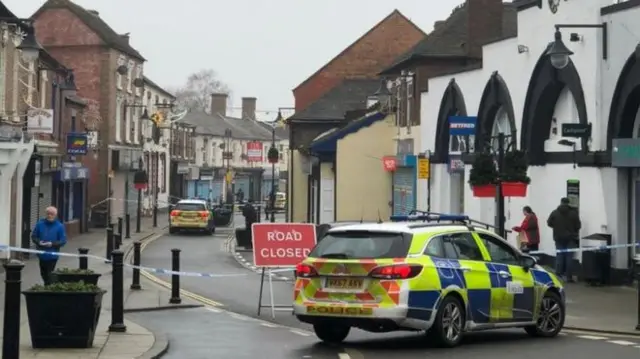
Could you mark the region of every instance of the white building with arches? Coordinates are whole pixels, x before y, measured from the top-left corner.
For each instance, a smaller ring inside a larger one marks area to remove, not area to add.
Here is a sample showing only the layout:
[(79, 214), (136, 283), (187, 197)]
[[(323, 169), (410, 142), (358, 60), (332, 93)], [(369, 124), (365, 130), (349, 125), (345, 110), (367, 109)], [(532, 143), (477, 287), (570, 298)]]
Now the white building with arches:
[[(596, 233), (610, 234), (614, 244), (628, 244), (636, 242), (640, 232), (640, 194), (635, 189), (640, 182), (640, 141), (627, 140), (626, 161), (616, 160), (615, 138), (639, 138), (640, 72), (640, 1), (632, 0), (611, 5), (611, 0), (598, 0), (549, 2), (537, 0), (516, 0), (518, 32), (516, 36), (488, 44), (483, 47), (482, 65), (459, 72), (432, 78), (428, 81), (428, 91), (421, 94), (421, 151), (446, 156), (450, 149), (448, 117), (456, 115), (477, 116), (474, 151), (484, 150), (498, 132), (502, 132), (521, 149), (527, 151), (530, 162), (529, 175), (532, 180), (526, 198), (510, 198), (505, 201), (506, 229), (518, 225), (522, 219), (521, 207), (530, 205), (538, 215), (541, 226), (541, 250), (552, 258), (555, 252), (551, 229), (545, 225), (549, 214), (567, 194), (567, 180), (578, 180), (581, 195), (579, 208), (582, 224), (581, 237)], [(433, 164), (431, 183), (431, 208), (441, 212), (462, 212), (493, 224), (496, 211), (494, 199), (474, 198), (468, 185), (470, 162), (466, 160), (464, 176), (450, 174), (448, 163)], [(554, 67), (547, 53), (554, 40), (557, 28), (565, 45), (573, 52), (567, 65), (560, 69)], [(564, 123), (592, 124), (591, 138), (562, 138), (561, 128)], [(626, 270), (635, 251), (630, 247), (612, 252), (612, 268)], [(428, 184), (424, 179), (418, 185), (422, 194), (426, 193)], [(427, 208), (425, 196), (420, 196), (417, 208)], [(622, 163), (625, 168), (611, 167)]]

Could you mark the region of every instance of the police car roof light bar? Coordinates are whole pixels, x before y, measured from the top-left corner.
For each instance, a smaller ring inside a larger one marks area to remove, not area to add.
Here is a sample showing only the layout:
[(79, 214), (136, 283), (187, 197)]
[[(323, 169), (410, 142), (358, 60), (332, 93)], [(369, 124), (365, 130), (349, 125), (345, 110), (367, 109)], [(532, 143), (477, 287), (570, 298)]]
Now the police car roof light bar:
[(420, 211), (422, 214), (397, 215), (391, 216), (390, 219), (393, 222), (423, 221), (424, 222), (439, 222), (443, 221), (458, 222), (466, 223), (469, 219), (469, 217), (465, 215), (458, 215), (424, 212)]

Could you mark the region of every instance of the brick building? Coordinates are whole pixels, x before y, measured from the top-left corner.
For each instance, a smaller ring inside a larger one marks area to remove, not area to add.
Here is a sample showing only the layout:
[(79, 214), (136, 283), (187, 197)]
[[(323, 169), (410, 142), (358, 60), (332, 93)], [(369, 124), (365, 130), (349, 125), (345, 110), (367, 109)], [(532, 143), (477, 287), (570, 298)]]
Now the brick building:
[(38, 40), (60, 62), (74, 71), (78, 95), (86, 99), (93, 115), (73, 130), (80, 132), (85, 131), (90, 134), (90, 153), (77, 159), (89, 168), (90, 184), (88, 207), (112, 204), (107, 209), (113, 218), (129, 213), (134, 217), (137, 193), (133, 185), (133, 171), (138, 166), (142, 153), (140, 117), (143, 111), (142, 98), (144, 92), (143, 69), (144, 57), (129, 44), (129, 34), (117, 34), (102, 18), (97, 11), (85, 9), (69, 0), (49, 0), (33, 14)]
[(345, 123), (346, 112), (366, 108), (367, 97), (375, 92), (378, 85), (377, 80), (378, 74), (425, 37), (425, 33), (401, 13), (395, 10), (293, 90), (295, 101), (296, 113), (287, 120), (290, 131), (290, 140), (288, 192), (288, 218), (293, 221), (315, 221), (311, 212), (316, 211), (317, 204), (314, 195), (315, 191), (308, 190), (313, 186), (313, 179), (317, 174), (310, 162), (312, 158), (305, 153), (304, 148), (316, 137), (322, 133)]

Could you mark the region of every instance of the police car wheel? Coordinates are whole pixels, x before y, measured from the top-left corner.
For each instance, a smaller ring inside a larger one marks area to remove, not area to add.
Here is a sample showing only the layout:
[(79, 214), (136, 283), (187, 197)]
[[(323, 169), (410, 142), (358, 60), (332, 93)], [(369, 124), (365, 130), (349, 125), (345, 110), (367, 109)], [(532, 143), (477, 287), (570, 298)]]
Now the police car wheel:
[(444, 298), (441, 303), (432, 326), (427, 333), (429, 339), (433, 340), (438, 346), (445, 347), (454, 347), (458, 345), (462, 339), (464, 327), (466, 321), (463, 307), (459, 300), (455, 297), (450, 295)]
[(322, 323), (314, 324), (314, 331), (317, 337), (321, 340), (328, 343), (341, 343), (348, 335), (350, 331), (350, 327), (348, 326), (340, 325), (336, 323), (328, 323)]
[(565, 307), (559, 294), (551, 291), (547, 291), (542, 300), (539, 310), (539, 315), (537, 319), (536, 325), (525, 327), (525, 331), (529, 334), (536, 337), (548, 337), (548, 338), (557, 336), (563, 327), (565, 319)]

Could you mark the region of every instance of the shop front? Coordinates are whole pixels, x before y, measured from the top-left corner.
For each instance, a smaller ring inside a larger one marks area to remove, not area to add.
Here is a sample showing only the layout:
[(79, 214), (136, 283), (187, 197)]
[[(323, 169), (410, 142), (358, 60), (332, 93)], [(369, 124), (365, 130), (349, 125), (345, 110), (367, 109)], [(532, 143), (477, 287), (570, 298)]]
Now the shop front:
[(61, 167), (56, 173), (54, 185), (54, 195), (56, 203), (58, 203), (58, 215), (65, 225), (69, 239), (88, 230), (88, 220), (89, 206), (87, 202), (89, 173), (89, 169), (85, 167), (79, 162), (64, 162)]
[(189, 166), (186, 161), (182, 161), (172, 160), (170, 167), (171, 170), (170, 173), (169, 202), (174, 204), (181, 199), (187, 197), (188, 193), (186, 190), (186, 185), (189, 173)]
[(189, 181), (187, 191), (190, 197), (204, 199), (216, 203), (220, 202), (224, 185), (224, 172), (222, 172), (213, 168), (199, 168), (199, 179)]
[(416, 173), (417, 157), (413, 153), (413, 139), (406, 139), (404, 140), (398, 140), (395, 168), (392, 181), (392, 211), (393, 215), (404, 215), (409, 214), (412, 210), (416, 209), (416, 197), (417, 177)]

